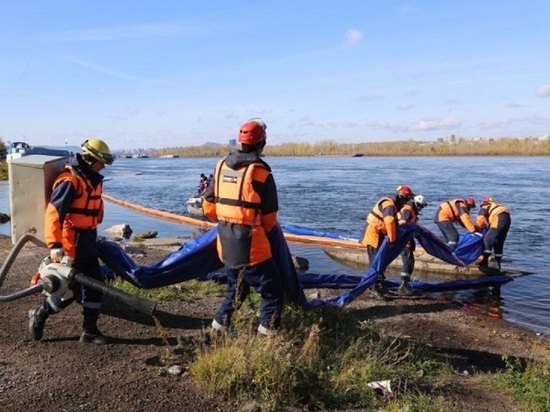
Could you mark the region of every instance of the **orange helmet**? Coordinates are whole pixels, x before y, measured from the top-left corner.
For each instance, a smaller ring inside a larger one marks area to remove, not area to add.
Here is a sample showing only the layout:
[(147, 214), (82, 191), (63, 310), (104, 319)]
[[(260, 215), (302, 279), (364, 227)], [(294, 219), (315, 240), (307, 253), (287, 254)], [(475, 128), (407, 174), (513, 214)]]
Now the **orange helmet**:
[(408, 199), (411, 199), (415, 196), (410, 188), (410, 187), (403, 185), (399, 185), (398, 187), (397, 185), (396, 192), (399, 197), (400, 197)]
[(255, 118), (249, 120), (241, 126), (239, 131), (238, 140), (241, 144), (253, 145), (266, 140), (266, 129), (267, 127), (261, 119)]
[(481, 203), (482, 207), (484, 205), (490, 204), (488, 203), (494, 202), (494, 199), (491, 197), (486, 197), (484, 198), (483, 198)]
[(464, 200), (468, 208), (471, 209), (476, 207), (475, 199), (472, 197), (468, 197)]

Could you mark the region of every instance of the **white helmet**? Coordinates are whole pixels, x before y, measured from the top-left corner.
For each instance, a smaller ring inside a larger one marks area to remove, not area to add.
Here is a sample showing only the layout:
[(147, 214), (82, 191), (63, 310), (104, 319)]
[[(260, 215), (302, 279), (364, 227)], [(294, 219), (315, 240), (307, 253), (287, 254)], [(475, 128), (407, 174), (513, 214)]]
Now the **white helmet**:
[(420, 194), (415, 196), (413, 200), (415, 205), (419, 210), (427, 206), (427, 202), (424, 196)]

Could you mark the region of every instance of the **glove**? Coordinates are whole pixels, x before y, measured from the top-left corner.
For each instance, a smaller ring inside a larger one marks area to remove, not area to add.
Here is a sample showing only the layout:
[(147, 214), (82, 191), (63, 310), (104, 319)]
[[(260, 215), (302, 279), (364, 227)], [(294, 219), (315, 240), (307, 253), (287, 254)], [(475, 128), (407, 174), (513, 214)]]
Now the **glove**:
[(54, 248), (50, 249), (50, 256), (51, 262), (56, 263), (61, 263), (62, 259), (63, 259), (64, 253), (62, 248)]
[(474, 235), (482, 238), (483, 236), (483, 234), (479, 232), (475, 232)]

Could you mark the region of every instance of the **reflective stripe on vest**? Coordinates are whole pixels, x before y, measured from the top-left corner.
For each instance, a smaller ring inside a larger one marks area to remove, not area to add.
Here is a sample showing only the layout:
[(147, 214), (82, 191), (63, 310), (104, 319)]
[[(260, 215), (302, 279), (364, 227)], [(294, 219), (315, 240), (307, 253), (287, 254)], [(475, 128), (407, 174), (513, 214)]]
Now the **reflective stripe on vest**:
[(224, 161), (219, 162), (216, 171), (216, 184), (214, 192), (216, 205), (216, 212), (218, 219), (223, 221), (251, 226), (256, 226), (260, 225), (260, 216), (261, 200), (259, 194), (254, 191), (252, 184), (252, 177), (256, 167), (264, 168), (259, 163), (253, 163), (236, 170), (229, 168)]

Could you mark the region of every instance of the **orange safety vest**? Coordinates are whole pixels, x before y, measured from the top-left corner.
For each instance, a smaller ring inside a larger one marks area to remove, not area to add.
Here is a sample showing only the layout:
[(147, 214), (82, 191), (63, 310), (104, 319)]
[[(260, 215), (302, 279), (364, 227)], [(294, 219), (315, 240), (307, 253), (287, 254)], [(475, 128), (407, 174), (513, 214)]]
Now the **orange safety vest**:
[[(416, 210), (414, 206), (407, 203), (401, 209), (397, 214), (398, 220), (398, 224), (400, 225), (410, 223), (416, 223), (418, 222), (418, 218)], [(405, 220), (403, 217), (403, 213), (408, 210), (410, 214), (409, 220)]]
[[(390, 198), (381, 198), (375, 205), (366, 218), (367, 225), (366, 230), (362, 238), (360, 243), (369, 246), (378, 247), (381, 240), (381, 236), (386, 235), (390, 243), (394, 243), (397, 238), (396, 218), (397, 208), (394, 200)], [(384, 216), (383, 212), (386, 207), (392, 207), (394, 211), (393, 215)]]
[(489, 224), (489, 227), (496, 228), (498, 227), (498, 215), (502, 213), (506, 213), (510, 214), (510, 210), (506, 207), (502, 205), (495, 202), (489, 202), (489, 203), (480, 207), (479, 213), (477, 217), (477, 225), (482, 228)]
[[(256, 265), (272, 257), (271, 248), (267, 233), (273, 226), (272, 220), (266, 220), (261, 210), (262, 200), (259, 194), (254, 189), (252, 181), (265, 182), (271, 173), (260, 163), (252, 163), (236, 170), (229, 168), (225, 163), (224, 159), (216, 165), (214, 192), (215, 215), (218, 221), (244, 226), (251, 228), (250, 241), (245, 243), (249, 245), (248, 258), (246, 262), (239, 262), (243, 264)], [(222, 244), (221, 228), (219, 231), (217, 241), (217, 249), (220, 259), (225, 262), (225, 256), (224, 249), (238, 248), (244, 246), (243, 242), (231, 242)]]
[(252, 177), (256, 168), (265, 171), (266, 176), (269, 173), (260, 163), (253, 163), (237, 170), (232, 169), (227, 166), (225, 161), (220, 161), (216, 168), (216, 186), (214, 192), (216, 207), (216, 212), (218, 220), (250, 226), (259, 226), (261, 223), (261, 199), (258, 193), (255, 192), (252, 185)]
[(56, 243), (62, 243), (65, 253), (74, 258), (75, 252), (75, 236), (74, 229), (95, 230), (102, 221), (104, 212), (103, 202), (101, 197), (102, 191), (102, 184), (100, 183), (94, 187), (87, 177), (70, 166), (67, 166), (65, 171), (61, 172), (56, 179), (52, 189), (55, 189), (61, 182), (68, 181), (75, 187), (76, 195), (70, 206), (68, 212), (63, 221), (63, 227), (59, 219), (59, 212), (52, 203), (48, 203), (45, 216), (45, 237), (46, 242), (49, 247)]
[(476, 229), (472, 221), (469, 213), (462, 214), (465, 216), (460, 215), (460, 208), (458, 205), (460, 202), (467, 210), (467, 206), (464, 200), (459, 198), (444, 202), (441, 204), (438, 210), (437, 218), (436, 222), (448, 221), (451, 222), (456, 222), (472, 233), (476, 231)]

